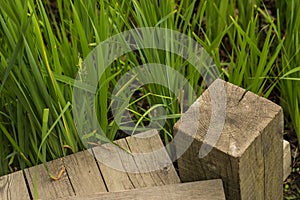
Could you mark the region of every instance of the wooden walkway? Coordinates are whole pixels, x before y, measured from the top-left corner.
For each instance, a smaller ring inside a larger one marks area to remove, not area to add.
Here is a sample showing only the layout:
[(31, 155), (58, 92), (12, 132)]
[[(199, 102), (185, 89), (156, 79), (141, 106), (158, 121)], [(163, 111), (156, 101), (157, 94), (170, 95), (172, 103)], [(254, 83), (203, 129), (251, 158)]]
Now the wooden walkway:
[[(159, 186), (169, 184), (175, 184), (180, 182), (179, 178), (173, 166), (169, 165), (157, 170), (144, 173), (127, 173), (124, 165), (124, 172), (111, 168), (96, 160), (93, 155), (104, 155), (108, 153), (104, 150), (108, 148), (95, 147), (95, 148), (49, 162), (47, 165), (49, 172), (46, 171), (45, 166), (41, 165), (27, 169), (24, 172), (20, 171), (0, 178), (0, 199), (5, 200), (9, 199), (24, 200), (34, 199), (36, 190), (39, 199), (53, 199), (79, 196), (83, 197), (89, 195), (102, 192), (112, 192), (152, 186)], [(146, 139), (130, 137), (116, 141), (123, 148), (130, 149), (132, 153), (144, 153), (163, 147), (163, 145), (157, 132), (153, 130), (152, 136)], [(148, 157), (144, 160), (134, 160), (135, 163), (144, 162), (144, 165), (156, 163), (157, 165), (161, 165), (162, 158), (158, 159), (154, 157)], [(170, 162), (167, 152), (165, 152), (164, 163), (165, 164)], [(48, 173), (56, 176), (60, 176), (58, 180), (51, 180)], [(123, 163), (131, 163), (120, 156), (118, 159)], [(143, 165), (136, 164), (137, 169)]]

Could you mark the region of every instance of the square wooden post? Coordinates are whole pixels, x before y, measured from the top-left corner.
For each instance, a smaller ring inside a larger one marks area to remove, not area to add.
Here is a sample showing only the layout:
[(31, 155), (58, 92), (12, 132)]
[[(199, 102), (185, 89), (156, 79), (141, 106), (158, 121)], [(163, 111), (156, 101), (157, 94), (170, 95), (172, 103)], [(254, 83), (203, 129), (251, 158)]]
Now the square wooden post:
[[(187, 151), (178, 159), (179, 171), (182, 182), (222, 178), (226, 195), (226, 199), (238, 200), (239, 199), (283, 199), (282, 178), (283, 180), (283, 151), (282, 144), (283, 122), (283, 112), (281, 107), (264, 98), (258, 96), (232, 84), (220, 80), (216, 80), (189, 109), (181, 118), (175, 126), (175, 132), (188, 135), (194, 139)], [(213, 119), (212, 112), (213, 91), (220, 84), (224, 87), (224, 91), (226, 95), (226, 112), (224, 124), (211, 124)], [(209, 127), (213, 128), (218, 126), (223, 126), (217, 141), (214, 145), (205, 140)], [(212, 147), (208, 155), (202, 158), (199, 157), (199, 151), (203, 143)], [(191, 134), (190, 127), (197, 125), (196, 133)], [(200, 114), (200, 119), (192, 121), (197, 112)]]

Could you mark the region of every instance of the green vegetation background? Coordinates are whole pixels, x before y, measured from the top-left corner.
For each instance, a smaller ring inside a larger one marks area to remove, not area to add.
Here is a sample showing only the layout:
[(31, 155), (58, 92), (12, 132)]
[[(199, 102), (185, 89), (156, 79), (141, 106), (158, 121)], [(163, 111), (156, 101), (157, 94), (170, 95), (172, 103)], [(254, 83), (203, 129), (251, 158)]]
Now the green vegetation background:
[[(0, 147), (0, 175), (5, 174), (78, 151), (84, 148), (76, 130), (72, 115), (72, 87), (78, 70), (81, 66), (84, 59), (95, 46), (111, 36), (126, 30), (138, 27), (160, 27), (172, 29), (188, 35), (200, 43), (211, 56), (219, 70), (222, 78), (257, 94), (266, 97), (284, 107), (287, 132), (298, 136), (300, 142), (300, 114), (299, 110), (300, 92), (300, 0), (271, 0), (267, 1), (255, 0), (244, 1), (230, 0), (170, 0), (166, 1), (156, 0), (64, 0), (0, 0)], [(192, 67), (183, 60), (169, 53), (156, 50), (147, 50), (140, 52), (132, 52), (114, 62), (101, 79), (104, 83), (99, 91), (98, 110), (98, 120), (107, 137), (112, 140), (120, 135), (117, 124), (111, 117), (110, 98), (113, 87), (121, 76), (127, 71), (140, 64), (150, 62), (157, 62), (171, 66), (187, 78), (199, 97), (204, 87), (200, 74), (196, 74)], [(177, 97), (165, 88), (155, 85), (150, 85), (140, 89), (131, 102), (129, 109), (134, 121), (144, 125), (149, 121), (149, 108), (158, 103), (165, 105), (168, 115), (167, 123), (161, 130), (166, 142), (172, 137), (172, 127), (181, 114), (181, 109)], [(87, 137), (101, 137), (101, 133), (89, 133)]]

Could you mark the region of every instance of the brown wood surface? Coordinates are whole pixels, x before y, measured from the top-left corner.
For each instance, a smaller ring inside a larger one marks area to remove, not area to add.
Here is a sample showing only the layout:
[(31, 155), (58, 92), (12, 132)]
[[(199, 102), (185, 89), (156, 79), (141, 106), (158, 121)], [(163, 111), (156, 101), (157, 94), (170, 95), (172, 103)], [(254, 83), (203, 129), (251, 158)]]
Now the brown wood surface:
[[(181, 182), (164, 148), (157, 131), (144, 132), (143, 138), (142, 135), (134, 136), (122, 139), (114, 142), (122, 148), (115, 151), (116, 144), (105, 144), (86, 151), (81, 152), (59, 159), (50, 162), (46, 164), (48, 169), (48, 172), (43, 164), (25, 170), (25, 172), (31, 194), (35, 194), (35, 186), (34, 182), (36, 182), (36, 191), (39, 199), (52, 199), (71, 196), (84, 196), (95, 193), (111, 191), (117, 191), (150, 186), (154, 186), (177, 183)], [(163, 152), (159, 155), (152, 152), (160, 148)], [(101, 159), (95, 160), (94, 155), (100, 157), (106, 161), (101, 163)], [(51, 179), (49, 175), (58, 176), (56, 180)], [(116, 164), (120, 168), (115, 168)], [(156, 170), (148, 170), (154, 168)]]
[[(110, 192), (144, 187), (149, 186), (155, 186), (168, 184), (179, 183), (180, 181), (172, 164), (164, 148), (157, 131), (154, 130), (143, 133), (149, 137), (144, 138), (138, 138), (135, 136), (128, 137), (115, 142), (122, 148), (117, 147), (113, 144), (107, 144), (94, 148), (93, 150), (98, 161), (99, 166), (104, 179), (105, 184)], [(163, 153), (158, 154), (154, 152), (160, 149)]]
[(18, 171), (18, 172), (7, 175), (0, 177), (0, 199), (3, 200), (30, 200), (30, 197), (27, 189), (25, 180), (22, 171)]
[(106, 187), (102, 179), (101, 174), (99, 170), (91, 150), (87, 150), (71, 155), (67, 156), (63, 158), (63, 163), (65, 167), (70, 181), (73, 187), (74, 191), (76, 195), (86, 195), (95, 193), (100, 192), (107, 192)]
[[(193, 143), (178, 161), (181, 180), (185, 182), (209, 179), (222, 178), (224, 183), (225, 191), (227, 199), (283, 199), (282, 181), (283, 175), (282, 171), (283, 167), (283, 162), (282, 158), (283, 152), (282, 142), (283, 124), (283, 113), (281, 108), (277, 105), (265, 99), (243, 89), (220, 80), (218, 80), (211, 85), (181, 118), (175, 126), (175, 132), (179, 131), (190, 137), (195, 134)], [(206, 157), (199, 159), (199, 151), (207, 133), (209, 126), (216, 127), (221, 124), (211, 124), (212, 112), (210, 90), (218, 84), (223, 84), (225, 88), (227, 99), (225, 123), (220, 136), (217, 141), (212, 150)], [(199, 110), (201, 118), (199, 122), (195, 120), (194, 114)], [(191, 132), (190, 127), (198, 123), (197, 133)]]
[[(155, 186), (171, 184), (180, 183), (180, 180), (176, 172), (172, 162), (169, 157), (161, 140), (160, 139), (158, 132), (153, 130), (153, 131), (143, 133), (138, 135), (138, 137), (127, 137), (126, 140), (128, 146), (131, 152), (135, 155), (134, 160), (140, 171), (142, 170), (147, 173), (142, 173), (144, 181), (148, 183), (146, 186)], [(140, 136), (144, 135), (148, 136), (147, 134), (151, 136), (144, 138)]]
[(110, 200), (184, 200), (225, 200), (225, 197), (222, 182), (221, 180), (209, 180), (211, 181), (206, 181), (187, 183), (176, 184), (161, 186), (141, 188), (142, 189), (134, 189), (129, 191), (119, 192), (114, 192), (98, 194), (93, 195), (85, 197), (71, 197), (63, 199), (65, 200), (103, 200), (101, 199)]
[(74, 196), (75, 194), (71, 184), (68, 178), (66, 171), (63, 172), (61, 177), (59, 177), (59, 180), (54, 181), (49, 177), (49, 173), (53, 175), (54, 176), (58, 176), (64, 166), (61, 158), (53, 161), (46, 163), (47, 166), (49, 171), (47, 172), (45, 168), (45, 166), (41, 165), (29, 168), (25, 170), (26, 178), (27, 178), (31, 194), (35, 194), (35, 187), (38, 194), (38, 198), (40, 199), (44, 199), (57, 198), (69, 196)]
[(290, 175), (292, 166), (291, 168), (292, 163), (291, 156), (290, 143), (288, 141), (284, 140), (283, 143), (283, 181)]

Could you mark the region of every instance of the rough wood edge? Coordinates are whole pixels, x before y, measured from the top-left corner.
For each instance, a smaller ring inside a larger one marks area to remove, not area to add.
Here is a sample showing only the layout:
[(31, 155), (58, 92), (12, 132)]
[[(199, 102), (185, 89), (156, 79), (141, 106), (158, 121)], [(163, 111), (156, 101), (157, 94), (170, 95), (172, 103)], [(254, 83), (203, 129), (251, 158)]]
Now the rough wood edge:
[(164, 199), (183, 200), (181, 199), (188, 200), (200, 199), (203, 200), (225, 200), (225, 194), (223, 188), (222, 179), (215, 179), (217, 180), (202, 181), (176, 184), (160, 186), (150, 187), (125, 191), (95, 194), (90, 196), (84, 197), (78, 197), (62, 198), (59, 200), (100, 200), (104, 199), (109, 200), (115, 199), (122, 200), (141, 200), (139, 199), (148, 200), (160, 200)]
[(283, 141), (283, 181), (287, 179), (291, 172), (291, 165), (292, 163), (291, 158), (290, 143), (288, 141), (284, 140)]

